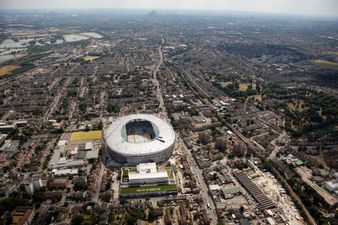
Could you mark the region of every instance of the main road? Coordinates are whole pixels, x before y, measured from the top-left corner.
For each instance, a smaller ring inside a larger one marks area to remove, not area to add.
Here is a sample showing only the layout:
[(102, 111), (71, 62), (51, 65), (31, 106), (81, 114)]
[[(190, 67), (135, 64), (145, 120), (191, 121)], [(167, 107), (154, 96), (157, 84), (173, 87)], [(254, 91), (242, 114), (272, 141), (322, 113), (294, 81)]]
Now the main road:
[(159, 46), (158, 51), (159, 52), (160, 60), (155, 69), (153, 73), (153, 80), (155, 84), (156, 88), (156, 95), (159, 102), (159, 107), (161, 110), (160, 114), (162, 118), (168, 119), (166, 109), (164, 103), (164, 102), (161, 91), (160, 83), (159, 83), (157, 74), (160, 68), (163, 63), (162, 45), (164, 43), (164, 39), (162, 39), (162, 44)]
[[(43, 118), (43, 122), (47, 123), (49, 119), (51, 115), (52, 115), (59, 105), (61, 98), (62, 100), (63, 95), (67, 89), (68, 86), (73, 79), (70, 75), (59, 90), (58, 94), (54, 97), (53, 101), (47, 110)], [(79, 65), (75, 64), (71, 69), (67, 71), (67, 75), (68, 75)]]
[(202, 172), (198, 167), (191, 153), (188, 149), (187, 147), (180, 136), (178, 136), (178, 139), (179, 143), (186, 154), (187, 159), (191, 167), (191, 171), (195, 177), (198, 185), (200, 188), (200, 193), (203, 198), (204, 202), (209, 206), (206, 209), (208, 213), (209, 218), (211, 219), (211, 223), (212, 225), (216, 225), (218, 221), (217, 220), (217, 215), (215, 206), (213, 201), (210, 195), (209, 194), (209, 190), (202, 175)]
[[(187, 158), (188, 161), (191, 166), (191, 170), (194, 175), (195, 175), (197, 183), (201, 190), (201, 197), (202, 195), (204, 202), (209, 206), (206, 209), (208, 213), (209, 218), (211, 219), (211, 223), (212, 225), (216, 225), (218, 221), (217, 220), (217, 216), (215, 206), (213, 201), (210, 195), (209, 194), (208, 188), (202, 175), (202, 172), (198, 167), (191, 153), (186, 146), (180, 137), (178, 137), (178, 139), (183, 149), (186, 154)], [(153, 73), (153, 79), (156, 86), (156, 92), (157, 98), (159, 102), (159, 107), (161, 110), (160, 115), (161, 115), (163, 119), (167, 119), (169, 121), (166, 110), (163, 98), (162, 96), (160, 84), (158, 80), (157, 74), (163, 62), (162, 46), (165, 42), (163, 38), (162, 40), (162, 44), (160, 45), (158, 49), (160, 58), (160, 60), (155, 69)]]
[(100, 165), (100, 170), (98, 176), (97, 178), (96, 176), (96, 186), (93, 198), (93, 201), (96, 203), (100, 202), (99, 201), (99, 196), (101, 188), (102, 179), (105, 172), (107, 171), (105, 171), (105, 167), (101, 162)]

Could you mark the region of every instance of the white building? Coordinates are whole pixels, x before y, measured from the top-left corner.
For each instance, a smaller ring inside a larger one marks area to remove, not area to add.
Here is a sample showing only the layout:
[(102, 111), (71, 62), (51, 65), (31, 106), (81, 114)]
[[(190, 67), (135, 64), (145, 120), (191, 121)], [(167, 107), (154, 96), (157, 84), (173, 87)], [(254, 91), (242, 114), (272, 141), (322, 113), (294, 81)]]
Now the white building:
[(166, 171), (165, 172), (161, 172), (143, 173), (129, 173), (129, 184), (150, 184), (163, 183), (167, 183), (168, 181), (168, 175)]
[(167, 171), (158, 171), (157, 168), (156, 163), (143, 163), (138, 165), (137, 166), (137, 172), (129, 172), (128, 175), (129, 180), (128, 184), (151, 184), (164, 183), (168, 183), (169, 180)]

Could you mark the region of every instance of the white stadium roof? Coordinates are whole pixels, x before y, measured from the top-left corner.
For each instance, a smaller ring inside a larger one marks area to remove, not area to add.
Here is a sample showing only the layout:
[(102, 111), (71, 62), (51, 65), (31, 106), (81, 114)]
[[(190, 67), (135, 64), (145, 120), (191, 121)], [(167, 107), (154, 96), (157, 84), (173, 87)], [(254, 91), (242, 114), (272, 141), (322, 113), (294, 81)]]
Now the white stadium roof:
[[(112, 123), (106, 131), (105, 134), (106, 143), (111, 150), (121, 155), (127, 156), (137, 156), (150, 155), (158, 153), (172, 146), (175, 141), (175, 133), (173, 129), (170, 124), (158, 117), (150, 114), (134, 114), (118, 118)], [(138, 120), (151, 122), (156, 134), (155, 138), (147, 142), (131, 142), (127, 141), (123, 135), (123, 131), (127, 123), (135, 121), (139, 121)]]

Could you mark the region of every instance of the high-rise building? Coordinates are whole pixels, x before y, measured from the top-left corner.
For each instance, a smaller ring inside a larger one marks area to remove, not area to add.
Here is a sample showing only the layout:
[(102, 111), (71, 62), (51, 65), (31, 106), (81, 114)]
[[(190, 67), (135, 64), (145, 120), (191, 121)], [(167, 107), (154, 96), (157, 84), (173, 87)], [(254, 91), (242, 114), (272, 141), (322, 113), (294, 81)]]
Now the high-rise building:
[(36, 191), (40, 190), (42, 186), (42, 182), (40, 177), (38, 176), (34, 176), (32, 180), (33, 186), (34, 186), (34, 190)]
[(32, 195), (34, 194), (34, 187), (33, 182), (29, 181), (28, 181), (24, 183), (25, 190), (27, 194)]

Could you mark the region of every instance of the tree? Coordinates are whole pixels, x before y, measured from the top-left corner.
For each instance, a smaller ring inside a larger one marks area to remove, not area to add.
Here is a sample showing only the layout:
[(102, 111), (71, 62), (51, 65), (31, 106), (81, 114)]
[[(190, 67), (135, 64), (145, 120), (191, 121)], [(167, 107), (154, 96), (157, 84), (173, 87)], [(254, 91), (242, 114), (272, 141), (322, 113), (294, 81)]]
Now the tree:
[(78, 216), (73, 216), (72, 221), (71, 219), (71, 224), (74, 225), (81, 225), (84, 220), (83, 216), (81, 215), (76, 215)]
[(136, 224), (137, 220), (140, 219), (142, 220), (145, 219), (145, 211), (142, 209), (134, 209), (130, 211), (129, 211), (127, 215), (126, 216), (125, 220), (128, 225), (132, 225)]
[(81, 101), (79, 105), (79, 110), (81, 111), (85, 111), (87, 107), (87, 105), (85, 101)]
[(109, 102), (107, 105), (106, 110), (110, 113), (118, 113), (119, 111), (118, 107), (117, 106), (112, 104), (112, 103)]
[(148, 221), (152, 222), (156, 219), (156, 215), (155, 214), (154, 209), (150, 209), (148, 215)]
[(119, 200), (119, 201), (121, 205), (123, 205), (127, 203), (127, 200), (122, 198)]

